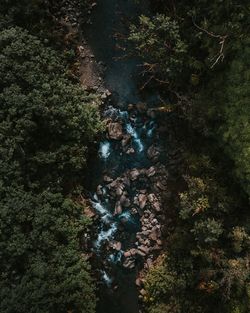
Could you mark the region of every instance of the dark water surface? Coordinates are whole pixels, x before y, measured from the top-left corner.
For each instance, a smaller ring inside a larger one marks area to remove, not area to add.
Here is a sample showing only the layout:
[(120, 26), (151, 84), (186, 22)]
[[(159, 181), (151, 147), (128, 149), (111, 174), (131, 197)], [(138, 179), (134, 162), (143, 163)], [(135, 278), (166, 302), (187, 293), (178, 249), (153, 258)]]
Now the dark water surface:
[[(117, 107), (121, 107), (126, 111), (126, 105), (130, 103), (138, 103), (141, 99), (137, 87), (136, 74), (140, 60), (133, 58), (118, 59), (125, 55), (121, 50), (117, 49), (114, 34), (118, 32), (126, 34), (128, 22), (142, 13), (146, 14), (147, 9), (146, 7), (147, 1), (144, 1), (144, 7), (137, 4), (135, 0), (99, 0), (97, 7), (93, 10), (92, 19), (93, 23), (85, 28), (85, 32), (88, 42), (92, 49), (97, 61), (101, 61), (106, 65), (105, 78), (105, 84), (115, 97), (116, 103), (111, 104)], [(116, 266), (112, 274), (115, 279), (116, 289), (110, 286), (105, 272), (103, 283), (100, 284), (98, 294), (99, 300), (97, 308), (98, 313), (139, 313), (138, 298), (138, 293), (135, 285), (136, 271), (138, 270), (128, 271), (120, 266)], [(119, 158), (113, 151), (107, 162), (115, 164), (123, 172), (126, 168), (139, 167), (146, 167), (145, 160), (140, 153), (131, 160), (127, 158)], [(135, 126), (135, 129), (138, 134), (140, 140), (141, 135), (140, 133), (141, 129)], [(99, 175), (101, 180), (102, 171), (100, 171)], [(110, 143), (112, 150), (112, 143)]]
[[(141, 14), (146, 14), (147, 10), (147, 1), (143, 1), (143, 6), (136, 4), (136, 0), (97, 0), (98, 6), (93, 10), (92, 19), (93, 24), (87, 27), (86, 32), (88, 42), (93, 50), (97, 60), (104, 62), (107, 68), (105, 75), (105, 81), (108, 88), (119, 96), (120, 101), (124, 104), (131, 102), (134, 103), (140, 99), (137, 90), (137, 83), (134, 75), (139, 65), (139, 60), (135, 58), (124, 58), (124, 52), (120, 49), (117, 48), (117, 42), (114, 37), (116, 33), (127, 34), (129, 22)], [(122, 59), (116, 59), (122, 57)]]

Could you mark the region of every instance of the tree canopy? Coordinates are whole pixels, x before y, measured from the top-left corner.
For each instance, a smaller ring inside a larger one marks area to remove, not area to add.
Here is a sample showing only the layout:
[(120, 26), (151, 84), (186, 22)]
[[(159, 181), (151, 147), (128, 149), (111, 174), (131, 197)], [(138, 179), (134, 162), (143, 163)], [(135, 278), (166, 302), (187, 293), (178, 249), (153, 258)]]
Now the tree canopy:
[[(90, 274), (90, 268), (81, 242), (88, 229), (89, 221), (84, 215), (84, 206), (77, 201), (78, 191), (84, 179), (84, 173), (89, 148), (102, 126), (98, 110), (99, 101), (96, 95), (86, 93), (79, 84), (70, 79), (67, 70), (67, 65), (60, 53), (45, 45), (44, 41), (33, 35), (27, 30), (13, 24), (13, 19), (9, 19), (10, 23), (0, 31), (0, 141), (0, 168), (0, 218), (0, 247), (1, 276), (0, 283), (0, 311), (4, 313), (32, 312), (37, 313), (71, 312), (93, 313), (95, 308), (94, 282)], [(8, 7), (8, 14), (13, 13), (12, 17), (24, 8), (22, 3)], [(36, 10), (32, 2), (24, 10)]]

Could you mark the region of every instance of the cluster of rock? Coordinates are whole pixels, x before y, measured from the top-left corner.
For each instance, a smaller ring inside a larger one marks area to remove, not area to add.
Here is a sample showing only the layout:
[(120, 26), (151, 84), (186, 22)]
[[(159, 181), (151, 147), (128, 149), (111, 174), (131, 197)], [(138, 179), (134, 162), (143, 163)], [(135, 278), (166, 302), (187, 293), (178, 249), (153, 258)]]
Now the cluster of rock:
[[(127, 170), (123, 175), (113, 179), (107, 175), (103, 177), (104, 184), (98, 186), (97, 191), (98, 197), (103, 200), (108, 198), (114, 208), (113, 213), (114, 216), (119, 216), (128, 211), (132, 216), (138, 214), (140, 217), (141, 227), (141, 231), (136, 233), (136, 241), (131, 249), (124, 252), (123, 257), (123, 266), (127, 268), (131, 268), (135, 267), (136, 259), (141, 256), (149, 261), (148, 259), (153, 259), (153, 253), (162, 248), (161, 231), (161, 223), (164, 218), (161, 208), (161, 201), (160, 194), (162, 191), (167, 189), (167, 178), (168, 174), (164, 166), (159, 163), (148, 168)], [(111, 245), (116, 250), (121, 250), (122, 246), (120, 242), (116, 242)], [(126, 223), (128, 222), (126, 215), (121, 219), (121, 223)], [(139, 188), (143, 185), (143, 189)]]

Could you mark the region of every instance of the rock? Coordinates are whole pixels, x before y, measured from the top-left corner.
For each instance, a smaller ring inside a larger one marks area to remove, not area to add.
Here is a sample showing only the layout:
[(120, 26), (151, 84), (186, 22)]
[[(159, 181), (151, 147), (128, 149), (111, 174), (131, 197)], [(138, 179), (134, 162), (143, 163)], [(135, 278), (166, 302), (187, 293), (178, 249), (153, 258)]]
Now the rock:
[(94, 210), (90, 207), (86, 206), (84, 209), (84, 213), (88, 218), (92, 218), (96, 216), (96, 214)]
[(112, 122), (108, 124), (108, 134), (110, 139), (119, 140), (121, 140), (123, 136), (123, 132), (122, 125), (120, 123), (114, 122)]
[(148, 258), (146, 261), (146, 265), (148, 269), (152, 268), (153, 264), (153, 262), (151, 258)]
[(159, 180), (156, 184), (156, 185), (160, 190), (165, 191), (167, 188), (168, 187), (161, 182)]
[(135, 153), (135, 149), (131, 147), (128, 149), (127, 148), (126, 154), (134, 154)]
[(156, 170), (154, 166), (152, 166), (147, 170), (146, 175), (149, 177), (151, 177), (155, 175), (156, 174)]
[(122, 246), (121, 242), (115, 242), (111, 244), (112, 248), (118, 251), (122, 250), (121, 249), (121, 245)]
[(150, 233), (149, 238), (154, 241), (157, 241), (158, 237), (159, 236), (157, 231), (155, 229)]
[(149, 194), (148, 197), (148, 199), (151, 204), (152, 208), (157, 212), (160, 212), (161, 210), (161, 205), (156, 195), (152, 193), (153, 194)]
[(128, 258), (124, 261), (123, 265), (125, 268), (132, 269), (135, 267), (135, 262), (134, 258)]
[(124, 253), (124, 257), (127, 258), (133, 256), (135, 256), (137, 253), (138, 252), (137, 249), (133, 248), (125, 252)]
[(157, 245), (156, 245), (152, 247), (151, 250), (152, 251), (162, 250), (161, 249), (161, 247)]
[(132, 255), (135, 256), (137, 254), (138, 250), (134, 248), (130, 250)]
[(120, 199), (120, 201), (121, 205), (127, 208), (128, 207), (131, 205), (131, 202), (129, 198), (128, 198), (123, 194)]
[(145, 238), (146, 237), (152, 232), (149, 230), (144, 230), (143, 232), (142, 230), (142, 234)]
[(112, 182), (114, 180), (112, 178), (107, 175), (104, 175), (103, 178), (104, 181), (108, 183)]
[[(104, 92), (101, 96), (101, 99), (104, 100), (107, 98), (106, 92), (105, 94)], [(101, 79), (100, 78), (100, 80), (101, 80)]]
[(147, 256), (146, 255), (146, 253), (140, 250), (138, 250), (137, 254), (143, 257)]
[(138, 253), (140, 251), (144, 253), (145, 255), (149, 253), (149, 251), (148, 247), (144, 246), (139, 246), (138, 249)]
[(135, 214), (139, 213), (138, 212), (136, 208), (131, 208), (131, 211), (130, 209), (131, 214), (135, 215)]
[(122, 212), (122, 207), (120, 201), (118, 201), (115, 206), (114, 216), (115, 215), (120, 215)]
[(132, 256), (131, 251), (129, 250), (125, 252), (124, 253), (124, 257), (127, 258), (131, 256)]
[(157, 212), (160, 212), (161, 210), (161, 206), (159, 201), (157, 201), (152, 204), (153, 209)]
[(155, 194), (152, 193), (148, 195), (148, 199), (150, 203), (152, 203), (158, 200)]
[(116, 194), (118, 197), (122, 195), (123, 191), (123, 190), (122, 186), (120, 186), (116, 188)]
[(139, 170), (135, 168), (136, 169), (132, 169), (129, 174), (130, 174), (130, 178), (133, 182), (134, 181), (138, 178), (140, 174)]
[(97, 192), (96, 192), (98, 196), (104, 195), (103, 194), (102, 187), (103, 186), (99, 185), (97, 187)]
[(144, 296), (147, 294), (147, 293), (145, 289), (141, 289), (140, 292), (141, 295)]
[(142, 280), (139, 278), (137, 278), (135, 283), (137, 287), (141, 287), (142, 285)]
[(156, 241), (157, 245), (162, 246), (163, 244), (162, 240), (159, 239)]
[(125, 134), (123, 137), (122, 142), (122, 146), (125, 147), (128, 145), (131, 139), (131, 135), (129, 134)]
[(139, 194), (138, 199), (139, 203), (139, 207), (142, 209), (146, 206), (147, 200), (147, 195), (143, 194)]
[(125, 185), (127, 186), (130, 187), (130, 178), (129, 180), (128, 176), (125, 176), (123, 179), (124, 186)]
[(109, 185), (108, 187), (114, 189), (118, 189), (116, 188), (120, 187), (121, 184), (118, 177), (117, 179), (113, 180)]
[(147, 155), (149, 159), (153, 161), (157, 161), (159, 157), (160, 153), (159, 149), (156, 149), (158, 148), (154, 145), (153, 145), (149, 147), (147, 151)]
[(112, 95), (112, 94), (107, 88), (106, 93), (106, 94), (108, 97)]

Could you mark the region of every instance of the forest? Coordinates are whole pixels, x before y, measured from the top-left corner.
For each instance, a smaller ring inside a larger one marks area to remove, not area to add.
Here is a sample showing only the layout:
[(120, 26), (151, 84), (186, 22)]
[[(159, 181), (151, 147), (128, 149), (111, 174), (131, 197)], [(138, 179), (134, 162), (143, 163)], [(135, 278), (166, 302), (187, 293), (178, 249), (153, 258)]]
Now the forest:
[[(105, 71), (114, 75), (117, 68), (126, 85), (130, 85), (130, 72), (125, 78), (118, 64), (124, 64), (125, 68), (136, 67), (139, 102), (131, 104), (131, 98), (126, 98), (125, 109), (115, 105), (119, 97), (109, 81), (110, 94), (101, 86), (105, 84), (105, 73), (88, 46), (88, 37), (83, 30), (90, 33), (95, 26), (95, 11), (102, 5), (100, 0), (49, 1), (45, 0), (2, 0), (0, 4), (0, 217), (0, 313), (249, 313), (250, 309), (250, 80), (250, 1), (166, 0), (129, 0), (134, 14), (127, 13), (130, 18), (118, 18), (125, 23), (117, 32), (114, 21), (110, 28), (120, 55), (127, 54), (123, 62), (111, 55)], [(130, 307), (119, 300), (127, 293), (123, 289), (130, 289), (137, 304)], [(90, 196), (96, 175), (105, 182), (98, 185), (96, 194)], [(160, 101), (151, 105), (148, 94), (157, 94)], [(123, 8), (122, 1), (110, 1), (118, 11)], [(132, 232), (128, 215), (139, 223)], [(100, 9), (100, 16), (111, 18), (108, 4), (106, 13)], [(108, 161), (112, 156), (117, 167), (110, 170)], [(89, 76), (100, 85), (88, 87)], [(116, 256), (116, 261), (109, 265), (108, 256)], [(103, 203), (116, 208), (109, 213)], [(118, 112), (108, 115), (111, 106)], [(161, 229), (155, 236), (151, 235), (156, 228)], [(135, 66), (126, 58), (138, 61)], [(125, 279), (128, 285), (120, 287)], [(101, 273), (106, 281), (101, 282)], [(99, 164), (104, 168), (102, 173)]]

